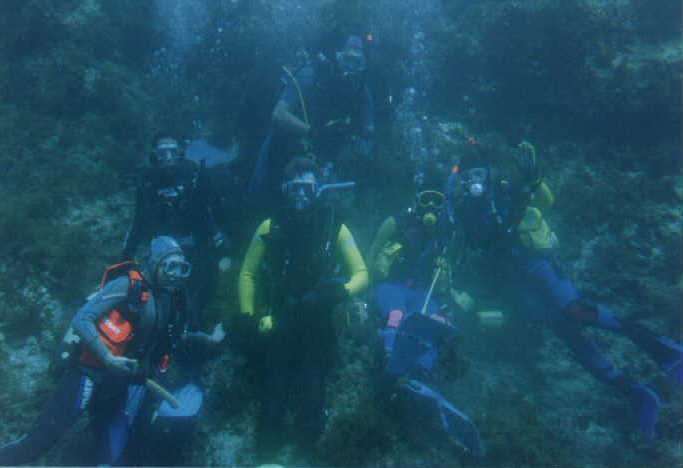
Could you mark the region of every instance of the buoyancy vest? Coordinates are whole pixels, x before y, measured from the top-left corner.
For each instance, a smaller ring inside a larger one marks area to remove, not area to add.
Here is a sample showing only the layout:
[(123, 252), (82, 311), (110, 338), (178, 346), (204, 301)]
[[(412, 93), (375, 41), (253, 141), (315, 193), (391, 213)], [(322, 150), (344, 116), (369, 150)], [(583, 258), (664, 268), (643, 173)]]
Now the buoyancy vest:
[(554, 202), (554, 198), (548, 186), (542, 181), (532, 194), (530, 202), (525, 208), (524, 214), (517, 228), (520, 238), (521, 243), (527, 248), (537, 250), (545, 250), (553, 248), (558, 244), (558, 240), (555, 234), (551, 229), (544, 218), (543, 211), (551, 207)]
[(544, 219), (542, 210), (549, 208), (553, 202), (553, 196), (546, 184), (542, 182), (530, 192), (517, 192), (507, 180), (499, 180), (485, 196), (478, 198), (463, 199), (458, 208), (456, 221), (460, 221), (455, 229), (461, 229), (465, 234), (468, 247), (486, 253), (489, 258), (503, 259), (513, 250), (520, 247), (532, 250), (543, 250), (553, 248), (558, 243), (557, 238)]
[(397, 251), (388, 275), (391, 278), (428, 285), (432, 278), (438, 257), (443, 254), (445, 249), (452, 237), (452, 232), (443, 218), (437, 225), (434, 232), (429, 233), (412, 211), (406, 211), (397, 218), (397, 236), (388, 248)]
[(293, 222), (281, 213), (271, 219), (270, 232), (262, 237), (266, 245), (266, 268), (270, 277), (272, 299), (281, 299), (288, 295), (296, 295), (306, 292), (315, 287), (322, 281), (331, 278), (337, 265), (336, 253), (337, 247), (337, 238), (341, 227), (332, 207), (324, 206), (319, 209), (309, 221), (301, 224)]
[(143, 218), (137, 221), (144, 224), (143, 231), (152, 233), (156, 235), (167, 234), (173, 234), (175, 238), (194, 237), (194, 242), (205, 243), (208, 239), (208, 225), (210, 221), (207, 216), (209, 202), (205, 186), (205, 168), (191, 160), (183, 159), (177, 168), (166, 170), (154, 168), (147, 173), (140, 189), (138, 205)]
[[(101, 340), (114, 356), (126, 356), (129, 348), (136, 335), (136, 327), (142, 326), (144, 308), (150, 297), (150, 287), (146, 280), (141, 273), (137, 264), (131, 261), (113, 265), (106, 269), (100, 283), (99, 290), (103, 289), (105, 285), (114, 279), (126, 275), (129, 281), (128, 296), (126, 300), (99, 319), (96, 325)], [(102, 367), (103, 365), (89, 346), (83, 346), (79, 361), (83, 365), (93, 367)]]

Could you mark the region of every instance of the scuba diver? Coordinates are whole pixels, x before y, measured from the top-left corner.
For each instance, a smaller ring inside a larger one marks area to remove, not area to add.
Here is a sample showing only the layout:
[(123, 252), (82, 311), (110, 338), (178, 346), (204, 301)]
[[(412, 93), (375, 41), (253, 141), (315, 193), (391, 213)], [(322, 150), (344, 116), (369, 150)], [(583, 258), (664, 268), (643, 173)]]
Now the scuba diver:
[(126, 262), (112, 266), (105, 273), (100, 288), (73, 317), (62, 357), (70, 356), (69, 364), (60, 379), (54, 392), (29, 432), (19, 439), (0, 447), (0, 466), (30, 463), (46, 453), (80, 417), (86, 409), (90, 412), (92, 426), (96, 432), (98, 465), (110, 465), (120, 462), (133, 425), (148, 394), (152, 391), (178, 403), (158, 382), (168, 368), (176, 348), (184, 341), (200, 341), (208, 344), (220, 342), (223, 338), (219, 330), (210, 336), (201, 332), (188, 334), (185, 320), (185, 308), (182, 284), (192, 271), (179, 245), (173, 238), (163, 236), (154, 238), (142, 265)]
[(491, 269), (491, 278), (503, 280), (503, 285), (510, 286), (517, 308), (550, 327), (555, 334), (571, 351), (579, 363), (597, 378), (623, 394), (629, 401), (640, 428), (646, 439), (652, 441), (655, 437), (655, 427), (661, 402), (659, 395), (650, 387), (637, 381), (613, 366), (590, 339), (582, 334), (584, 327), (597, 327), (620, 334), (628, 338), (652, 357), (662, 370), (679, 384), (683, 383), (682, 356), (683, 346), (670, 339), (656, 334), (641, 324), (620, 318), (607, 306), (590, 303), (560, 271), (551, 258), (552, 252), (559, 241), (544, 219), (543, 212), (553, 204), (554, 198), (549, 188), (543, 181), (534, 146), (527, 142), (521, 142), (515, 160), (519, 175), (515, 180), (503, 179), (486, 160), (486, 151), (472, 155), (453, 169), (448, 185), (448, 211), (456, 233), (461, 235), (463, 252), (477, 252), (485, 259), (484, 263)]
[(425, 383), (436, 367), (441, 343), (454, 338), (455, 329), (448, 315), (448, 302), (450, 295), (450, 269), (448, 260), (453, 234), (445, 214), (446, 197), (443, 192), (445, 178), (435, 165), (417, 175), (418, 188), (414, 205), (400, 216), (387, 218), (378, 230), (371, 248), (371, 276), (374, 286), (372, 294), (384, 367), (379, 387), (379, 394), (393, 396), (384, 400), (401, 402), (414, 415), (423, 419), (438, 433), (464, 447), (475, 455), (482, 455), (484, 450), (476, 427), (472, 421), (445, 398)]
[[(266, 459), (273, 456), (280, 443), (285, 413), (290, 406), (298, 407), (296, 432), (301, 446), (312, 449), (324, 427), (325, 384), (334, 350), (335, 336), (332, 317), (333, 308), (366, 289), (368, 278), (366, 267), (349, 229), (336, 218), (332, 206), (323, 200), (325, 188), (318, 185), (319, 169), (315, 162), (300, 156), (292, 160), (285, 169), (282, 189), (283, 205), (274, 216), (262, 222), (256, 230), (245, 257), (239, 276), (238, 293), (241, 313), (257, 322), (261, 341), (259, 356), (263, 361), (261, 418), (258, 425), (257, 452)], [(345, 281), (337, 270), (340, 263), (349, 277)]]
[(217, 199), (209, 185), (205, 167), (187, 158), (184, 150), (175, 138), (163, 136), (156, 139), (155, 148), (150, 158), (151, 166), (143, 175), (142, 182), (137, 189), (134, 218), (126, 236), (121, 256), (122, 260), (132, 260), (140, 243), (149, 241), (153, 236), (166, 235), (173, 236), (180, 244), (193, 267), (188, 283), (190, 315), (190, 327), (198, 328), (202, 312), (210, 300), (217, 273), (217, 250), (225, 241), (225, 236), (217, 227), (214, 215)]
[[(350, 35), (332, 60), (321, 53), (298, 71), (293, 72), (285, 67), (284, 88), (272, 111), (270, 127), (260, 148), (248, 191), (251, 198), (259, 198), (265, 202), (277, 185), (277, 179), (285, 166), (294, 156), (305, 154), (313, 158), (317, 155), (330, 155), (330, 161), (319, 161), (329, 167), (340, 163), (341, 154), (365, 157), (372, 151), (375, 128), (373, 99), (365, 80), (367, 61), (363, 40), (358, 35)], [(345, 173), (336, 176), (356, 175)], [(350, 160), (347, 165), (352, 167)]]

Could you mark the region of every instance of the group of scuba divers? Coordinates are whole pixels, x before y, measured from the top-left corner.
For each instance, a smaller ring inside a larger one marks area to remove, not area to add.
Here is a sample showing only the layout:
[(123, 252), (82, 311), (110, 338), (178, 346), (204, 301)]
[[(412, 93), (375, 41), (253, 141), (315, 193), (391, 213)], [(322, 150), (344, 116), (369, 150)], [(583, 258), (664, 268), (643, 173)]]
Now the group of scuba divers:
[[(350, 35), (333, 60), (285, 73), (286, 84), (272, 114), (272, 121), (248, 182), (249, 200), (265, 200), (272, 209), (254, 232), (239, 273), (237, 289), (242, 320), (250, 326), (259, 351), (251, 357), (263, 385), (256, 449), (263, 461), (273, 460), (281, 446), (289, 409), (293, 411), (296, 443), (312, 450), (325, 426), (325, 388), (336, 344), (336, 312), (354, 310), (365, 326), (376, 328), (376, 348), (382, 364), (375, 392), (444, 438), (476, 456), (486, 451), (474, 421), (437, 390), (432, 380), (443, 345), (456, 337), (456, 316), (468, 305), (459, 272), (473, 255), (495, 289), (504, 284), (520, 316), (546, 324), (590, 373), (624, 395), (646, 440), (654, 440), (660, 399), (656, 391), (614, 367), (582, 330), (594, 326), (625, 336), (648, 354), (666, 375), (683, 384), (682, 345), (639, 324), (618, 317), (609, 307), (590, 303), (558, 269), (551, 255), (558, 241), (542, 214), (553, 204), (553, 195), (542, 177), (534, 146), (525, 141), (512, 152), (516, 170), (511, 175), (494, 166), (483, 148), (469, 153), (450, 168), (435, 164), (416, 169), (413, 206), (381, 223), (365, 261), (348, 226), (341, 220), (330, 195), (354, 184), (340, 183), (320, 168), (323, 154), (335, 162), (342, 151), (363, 155), (372, 150), (374, 126), (371, 95), (361, 79), (366, 60), (362, 38)], [(230, 270), (218, 269), (220, 247), (227, 243), (218, 223), (224, 203), (237, 204), (211, 188), (202, 165), (188, 158), (178, 141), (166, 135), (155, 142), (151, 166), (138, 189), (134, 217), (119, 263), (107, 269), (99, 288), (72, 319), (62, 355), (70, 361), (36, 422), (23, 437), (0, 447), (0, 465), (26, 464), (45, 454), (88, 409), (97, 440), (96, 460), (101, 466), (130, 463), (124, 450), (145, 437), (146, 429), (158, 420), (177, 421), (185, 440), (203, 400), (202, 362), (224, 343), (225, 332), (219, 323), (210, 334), (202, 332), (201, 314)], [(156, 440), (165, 448), (145, 464), (174, 464), (172, 445), (162, 437)], [(369, 298), (369, 318), (348, 303)], [(173, 383), (169, 376), (174, 365), (182, 369)], [(136, 252), (149, 241), (141, 256)]]

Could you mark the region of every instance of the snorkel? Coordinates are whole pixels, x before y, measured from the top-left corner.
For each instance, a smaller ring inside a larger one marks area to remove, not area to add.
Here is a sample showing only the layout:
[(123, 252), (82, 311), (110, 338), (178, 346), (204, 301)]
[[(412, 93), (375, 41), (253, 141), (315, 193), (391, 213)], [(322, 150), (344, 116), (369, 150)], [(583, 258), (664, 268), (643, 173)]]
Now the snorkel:
[(316, 193), (316, 198), (320, 198), (322, 194), (329, 190), (349, 189), (354, 187), (356, 183), (354, 182), (341, 182), (339, 183), (325, 184), (319, 187)]

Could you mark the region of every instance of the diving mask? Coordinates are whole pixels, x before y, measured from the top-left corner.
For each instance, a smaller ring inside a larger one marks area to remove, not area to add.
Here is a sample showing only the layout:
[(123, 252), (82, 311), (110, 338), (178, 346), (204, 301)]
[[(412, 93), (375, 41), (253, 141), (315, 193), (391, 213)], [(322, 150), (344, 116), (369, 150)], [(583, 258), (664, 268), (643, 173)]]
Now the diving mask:
[(317, 197), (317, 183), (313, 177), (304, 177), (306, 176), (292, 180), (282, 185), (283, 192), (289, 204), (297, 211), (302, 211), (310, 207)]
[(155, 159), (157, 164), (161, 167), (171, 167), (175, 165), (179, 162), (182, 157), (179, 147), (175, 144), (160, 144), (155, 150)]
[(366, 69), (367, 61), (363, 52), (357, 49), (348, 49), (348, 50), (337, 52), (336, 57), (339, 68), (344, 75), (352, 75), (361, 73)]
[(441, 209), (444, 205), (446, 198), (444, 194), (438, 191), (427, 190), (422, 192), (418, 193), (417, 198), (417, 203), (418, 207), (423, 208)]
[(436, 225), (439, 219), (439, 213), (445, 205), (446, 198), (444, 194), (438, 191), (428, 190), (417, 193), (416, 202), (418, 213), (421, 213), (420, 218), (424, 226), (428, 227), (432, 227)]
[(157, 278), (159, 283), (163, 285), (168, 284), (176, 284), (188, 278), (192, 270), (191, 264), (185, 260), (184, 256), (179, 254), (172, 254), (162, 260), (157, 267)]

